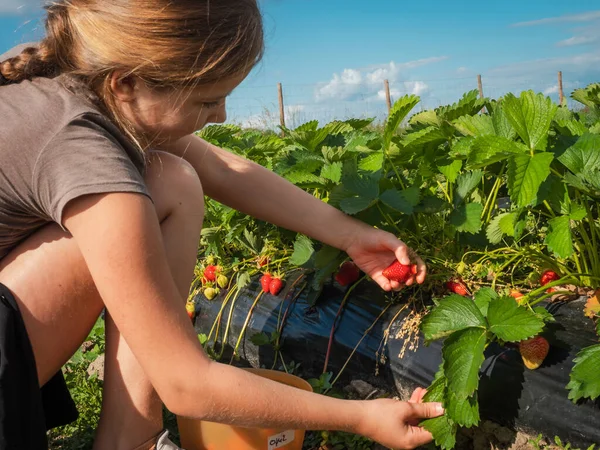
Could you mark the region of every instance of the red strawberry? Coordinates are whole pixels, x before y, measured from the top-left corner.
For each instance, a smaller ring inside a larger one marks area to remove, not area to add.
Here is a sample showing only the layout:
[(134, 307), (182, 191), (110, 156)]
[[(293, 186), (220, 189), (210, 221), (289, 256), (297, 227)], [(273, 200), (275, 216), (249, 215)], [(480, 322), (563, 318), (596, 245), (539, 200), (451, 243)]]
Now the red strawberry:
[(360, 275), (360, 272), (356, 264), (350, 261), (344, 262), (335, 276), (336, 281), (342, 286), (346, 286), (352, 284), (357, 281)]
[(278, 294), (281, 290), (283, 286), (283, 281), (279, 278), (276, 277), (271, 279), (269, 286), (269, 292), (273, 295), (278, 295)]
[(265, 273), (260, 279), (260, 281), (262, 288), (265, 293), (268, 293), (270, 290), (270, 286), (269, 288), (272, 279), (271, 275), (269, 273)]
[(512, 297), (520, 304), (520, 299), (525, 296), (520, 291), (513, 289), (512, 288), (509, 295)]
[(451, 280), (446, 283), (446, 288), (452, 292), (459, 295), (464, 296), (468, 296), (469, 292), (466, 286), (462, 281), (463, 280), (460, 279), (456, 280)]
[(555, 272), (551, 270), (547, 270), (543, 272), (541, 276), (540, 281), (541, 286), (543, 286), (553, 281), (560, 279), (559, 275)]
[(211, 281), (215, 281), (216, 279), (216, 267), (213, 265), (208, 265), (205, 269), (203, 273), (204, 277), (208, 280)]
[(191, 320), (195, 319), (194, 318), (195, 312), (195, 306), (193, 302), (186, 302), (185, 308), (188, 315)]
[(402, 283), (406, 282), (412, 275), (412, 269), (411, 265), (403, 265), (398, 261), (394, 261), (391, 265), (386, 268), (382, 273), (382, 275), (390, 280), (395, 281)]
[(537, 369), (543, 362), (549, 351), (549, 343), (543, 336), (538, 336), (527, 340), (519, 342), (519, 350), (526, 367), (532, 370)]

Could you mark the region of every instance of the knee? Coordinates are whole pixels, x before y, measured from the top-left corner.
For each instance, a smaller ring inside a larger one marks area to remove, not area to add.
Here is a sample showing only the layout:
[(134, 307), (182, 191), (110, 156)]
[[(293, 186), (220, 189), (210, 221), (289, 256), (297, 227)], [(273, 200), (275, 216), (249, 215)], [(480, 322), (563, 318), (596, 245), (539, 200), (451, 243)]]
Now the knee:
[(153, 151), (150, 155), (148, 168), (146, 176), (146, 183), (153, 199), (160, 218), (164, 217), (176, 210), (192, 210), (196, 215), (204, 210), (204, 193), (200, 179), (194, 168), (185, 160), (179, 157), (165, 152)]

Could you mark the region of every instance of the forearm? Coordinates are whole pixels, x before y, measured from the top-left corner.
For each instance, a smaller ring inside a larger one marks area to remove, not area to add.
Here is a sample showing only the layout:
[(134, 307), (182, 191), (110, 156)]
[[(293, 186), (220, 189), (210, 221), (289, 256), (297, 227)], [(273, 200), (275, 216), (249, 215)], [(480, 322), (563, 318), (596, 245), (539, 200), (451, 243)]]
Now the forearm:
[(368, 226), (354, 219), (335, 208), (317, 199), (271, 171), (255, 163), (212, 145), (195, 136), (189, 136), (167, 150), (184, 158), (193, 166), (199, 175), (205, 192), (208, 196), (241, 212), (284, 228), (304, 234), (334, 247), (344, 250), (359, 230)]
[(198, 399), (202, 399), (202, 419), (210, 421), (250, 427), (290, 429), (319, 429), (338, 430), (356, 433), (361, 433), (361, 420), (364, 416), (364, 402), (341, 400), (308, 392), (260, 377), (248, 372), (221, 363), (211, 362), (208, 369), (202, 376), (202, 382), (194, 381), (194, 394), (184, 396), (187, 400), (182, 414), (189, 417), (198, 416)]

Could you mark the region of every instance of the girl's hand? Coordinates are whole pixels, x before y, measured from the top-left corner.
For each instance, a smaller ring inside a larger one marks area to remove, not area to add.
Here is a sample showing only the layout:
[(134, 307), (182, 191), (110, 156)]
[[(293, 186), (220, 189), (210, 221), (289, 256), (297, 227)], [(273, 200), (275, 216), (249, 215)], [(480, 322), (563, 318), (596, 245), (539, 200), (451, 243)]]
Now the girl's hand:
[(444, 413), (441, 403), (422, 403), (422, 396), (426, 393), (424, 389), (417, 389), (409, 402), (387, 399), (370, 400), (365, 404), (366, 413), (363, 427), (359, 432), (387, 447), (394, 449), (412, 449), (432, 441), (432, 436), (427, 430), (417, 425), (424, 419), (438, 417)]
[(361, 227), (360, 232), (356, 234), (346, 249), (347, 253), (357, 265), (386, 291), (402, 289), (403, 285), (396, 281), (390, 281), (382, 275), (382, 271), (396, 260), (405, 265), (417, 264), (417, 274), (409, 279), (405, 284), (410, 285), (416, 280), (420, 285), (425, 280), (426, 272), (426, 266), (419, 256), (403, 242), (390, 233), (371, 227)]

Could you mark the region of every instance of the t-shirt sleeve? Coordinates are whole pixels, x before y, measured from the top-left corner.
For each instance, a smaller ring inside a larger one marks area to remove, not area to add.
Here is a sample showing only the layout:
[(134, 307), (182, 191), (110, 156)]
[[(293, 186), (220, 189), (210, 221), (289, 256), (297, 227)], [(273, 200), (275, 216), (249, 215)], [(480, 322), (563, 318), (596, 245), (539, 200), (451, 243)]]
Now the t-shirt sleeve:
[(111, 133), (99, 124), (82, 116), (73, 120), (51, 139), (39, 154), (32, 172), (33, 197), (42, 213), (62, 227), (63, 211), (68, 202), (84, 195), (117, 192), (139, 193), (151, 198), (141, 173), (123, 147)]

